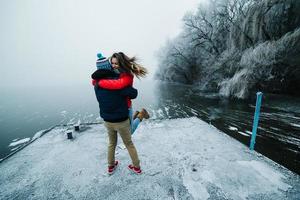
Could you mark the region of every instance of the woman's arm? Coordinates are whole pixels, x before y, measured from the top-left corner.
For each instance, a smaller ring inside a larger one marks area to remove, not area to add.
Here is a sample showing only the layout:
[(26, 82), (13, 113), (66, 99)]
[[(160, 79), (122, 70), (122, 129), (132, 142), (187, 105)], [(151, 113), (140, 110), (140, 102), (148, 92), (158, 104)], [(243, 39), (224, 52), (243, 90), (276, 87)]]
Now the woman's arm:
[(130, 74), (126, 73), (122, 73), (118, 79), (100, 79), (98, 83), (99, 87), (106, 89), (116, 90), (124, 88), (128, 86), (132, 86), (133, 82), (133, 76)]
[(92, 85), (96, 86), (94, 85), (96, 85), (98, 81), (97, 80), (108, 78), (110, 78), (110, 79), (115, 77), (119, 77), (116, 73), (111, 70), (101, 69), (96, 70), (91, 76), (92, 80)]

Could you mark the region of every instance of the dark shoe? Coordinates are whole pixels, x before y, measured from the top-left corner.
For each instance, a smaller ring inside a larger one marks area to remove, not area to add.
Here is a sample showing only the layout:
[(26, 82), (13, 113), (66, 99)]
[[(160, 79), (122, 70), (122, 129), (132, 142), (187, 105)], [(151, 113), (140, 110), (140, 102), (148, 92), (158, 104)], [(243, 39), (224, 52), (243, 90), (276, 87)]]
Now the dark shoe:
[(139, 111), (135, 111), (134, 116), (133, 114), (133, 119), (134, 121), (137, 117), (139, 113)]
[(145, 117), (145, 119), (149, 119), (150, 115), (149, 117), (149, 114), (146, 109), (143, 108), (139, 113), (137, 116), (140, 120), (141, 122)]
[(136, 174), (141, 174), (142, 172), (142, 170), (141, 169), (130, 164), (128, 167), (129, 170)]
[(113, 166), (109, 166), (108, 169), (108, 174), (111, 175), (114, 173), (118, 165), (118, 161), (115, 161), (115, 165)]

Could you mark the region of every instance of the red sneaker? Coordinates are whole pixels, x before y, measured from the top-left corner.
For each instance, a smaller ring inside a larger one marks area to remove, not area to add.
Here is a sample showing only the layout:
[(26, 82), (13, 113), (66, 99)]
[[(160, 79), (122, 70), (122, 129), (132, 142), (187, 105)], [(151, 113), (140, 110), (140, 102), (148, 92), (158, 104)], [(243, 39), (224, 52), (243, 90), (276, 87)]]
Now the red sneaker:
[(109, 166), (108, 169), (108, 174), (111, 175), (114, 173), (118, 165), (118, 161), (115, 161), (115, 165), (113, 166)]
[(130, 164), (128, 167), (128, 169), (136, 174), (141, 174), (142, 172), (142, 170), (141, 169), (134, 166)]

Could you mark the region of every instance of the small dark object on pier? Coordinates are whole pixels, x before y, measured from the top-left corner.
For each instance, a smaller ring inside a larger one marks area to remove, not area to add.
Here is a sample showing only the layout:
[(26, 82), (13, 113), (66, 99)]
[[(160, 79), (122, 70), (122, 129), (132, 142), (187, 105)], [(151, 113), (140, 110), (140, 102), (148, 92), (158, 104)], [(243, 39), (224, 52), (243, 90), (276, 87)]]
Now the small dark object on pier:
[(69, 139), (73, 139), (73, 137), (72, 132), (67, 132), (67, 138)]
[(74, 127), (75, 131), (80, 131), (80, 129), (79, 125), (75, 125)]

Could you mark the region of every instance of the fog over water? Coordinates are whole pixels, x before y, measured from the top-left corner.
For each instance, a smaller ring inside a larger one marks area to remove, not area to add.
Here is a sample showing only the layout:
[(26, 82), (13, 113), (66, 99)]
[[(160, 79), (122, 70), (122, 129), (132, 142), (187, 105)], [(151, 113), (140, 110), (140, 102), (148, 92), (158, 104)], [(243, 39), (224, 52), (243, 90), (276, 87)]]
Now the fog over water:
[(96, 53), (100, 51), (108, 56), (115, 52), (122, 51), (132, 56), (137, 56), (140, 60), (151, 72), (149, 79), (155, 71), (156, 61), (155, 52), (170, 38), (174, 37), (180, 32), (182, 24), (181, 20), (185, 13), (196, 9), (199, 0), (182, 1), (178, 0), (154, 1), (146, 0), (142, 1), (134, 0), (123, 1), (119, 0), (106, 1), (100, 0), (78, 1), (62, 0), (51, 0), (39, 1), (35, 0), (23, 1), (0, 1), (0, 23), (1, 27), (0, 38), (0, 70), (1, 78), (0, 82), (2, 87), (48, 85), (72, 85), (78, 83), (85, 83), (95, 67)]

